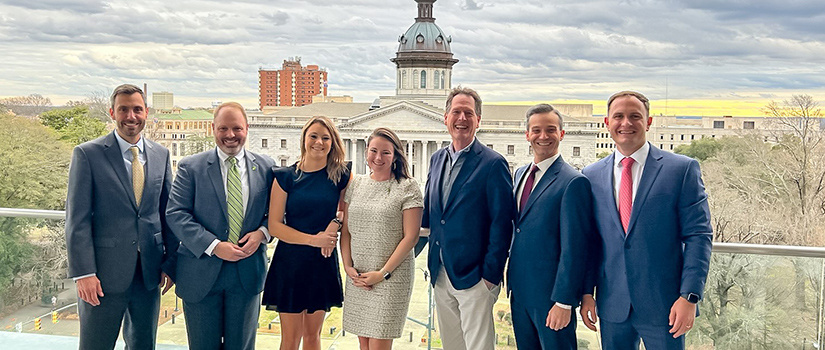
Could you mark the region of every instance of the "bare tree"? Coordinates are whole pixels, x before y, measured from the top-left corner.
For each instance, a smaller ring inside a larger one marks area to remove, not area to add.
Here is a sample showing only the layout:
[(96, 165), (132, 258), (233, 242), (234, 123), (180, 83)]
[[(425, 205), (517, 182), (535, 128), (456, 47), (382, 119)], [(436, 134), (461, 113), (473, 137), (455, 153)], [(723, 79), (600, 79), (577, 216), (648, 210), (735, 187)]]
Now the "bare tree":
[(31, 94), (27, 96), (8, 97), (8, 98), (0, 99), (0, 105), (3, 105), (17, 115), (31, 117), (36, 116), (52, 108), (52, 104), (50, 99), (39, 94)]

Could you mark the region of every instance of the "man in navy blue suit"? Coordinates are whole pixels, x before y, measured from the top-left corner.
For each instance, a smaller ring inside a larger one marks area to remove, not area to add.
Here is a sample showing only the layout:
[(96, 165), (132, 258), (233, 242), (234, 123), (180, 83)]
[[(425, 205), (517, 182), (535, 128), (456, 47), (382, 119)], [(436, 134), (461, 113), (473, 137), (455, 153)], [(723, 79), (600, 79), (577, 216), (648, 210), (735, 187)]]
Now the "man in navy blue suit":
[(564, 138), (563, 119), (560, 113), (549, 104), (539, 104), (529, 109), (526, 115), (527, 121), (526, 137), (532, 148), (534, 156), (533, 162), (518, 169), (515, 174), (516, 185), (514, 194), (516, 205), (515, 229), (507, 273), (507, 283), (510, 294), (512, 318), (518, 349), (577, 349), (576, 330), (576, 315), (570, 310), (579, 304), (586, 270), (582, 261), (586, 261), (589, 241), (593, 231), (592, 202), (590, 182), (581, 173), (566, 163), (559, 153), (559, 143)]
[(590, 179), (594, 201), (594, 211), (600, 238), (600, 258), (591, 262), (581, 310), (583, 321), (588, 328), (595, 330), (596, 310), (600, 319), (603, 349), (639, 349), (640, 338), (648, 349), (684, 349), (684, 334), (692, 328), (698, 310), (696, 304), (702, 297), (709, 266), (712, 235), (709, 208), (698, 162), (690, 158), (662, 151), (646, 141), (645, 134), (651, 123), (648, 98), (638, 92), (623, 91), (610, 96), (605, 123), (618, 149), (611, 155), (585, 168), (583, 172)]
[(502, 156), (479, 142), (474, 136), (481, 119), (481, 99), (474, 90), (460, 87), (452, 90), (447, 99), (444, 120), (452, 140), (450, 145), (435, 152), (431, 158), (429, 172), (425, 190), (422, 227), (430, 228), (428, 264), (432, 279), (440, 332), (445, 350), (466, 349), (480, 350), (493, 349), (495, 345), (492, 307), (497, 299), (513, 230), (512, 217), (513, 210), (512, 183), (507, 162)]

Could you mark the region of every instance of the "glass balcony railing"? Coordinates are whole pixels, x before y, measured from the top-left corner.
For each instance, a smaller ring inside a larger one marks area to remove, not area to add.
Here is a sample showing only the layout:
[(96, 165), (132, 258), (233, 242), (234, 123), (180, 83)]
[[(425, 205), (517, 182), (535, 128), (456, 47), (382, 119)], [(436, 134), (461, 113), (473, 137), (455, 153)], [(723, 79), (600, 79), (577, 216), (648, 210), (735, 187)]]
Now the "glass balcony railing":
[[(825, 248), (724, 243), (714, 243), (711, 266), (705, 291), (705, 298), (700, 304), (700, 315), (687, 338), (687, 349), (819, 349), (825, 330), (823, 320), (823, 308), (825, 272)], [(0, 344), (3, 349), (77, 349), (78, 323), (76, 309), (77, 299), (73, 281), (65, 278), (65, 244), (61, 242), (63, 251), (43, 251), (55, 256), (53, 270), (61, 277), (54, 279), (34, 279), (29, 276), (16, 276), (10, 285), (11, 291), (0, 302)], [(441, 349), (426, 267), (426, 249), (416, 260), (416, 278), (407, 321), (401, 338), (394, 341), (393, 349)], [(159, 349), (185, 349), (187, 344), (182, 305), (172, 292), (162, 296), (157, 340)], [(26, 232), (33, 240), (62, 239), (63, 211), (0, 208), (0, 219), (21, 218), (30, 229)], [(322, 333), (323, 349), (358, 349), (357, 336), (342, 331), (341, 309), (334, 309), (327, 315)], [(498, 349), (516, 349), (509, 313), (509, 302), (503, 292), (494, 307)], [(257, 341), (258, 348), (277, 348), (280, 341), (278, 314), (261, 309)], [(598, 334), (587, 330), (579, 320), (578, 327), (579, 349), (600, 349)], [(44, 230), (56, 231), (47, 235)], [(119, 341), (118, 350), (124, 347)]]

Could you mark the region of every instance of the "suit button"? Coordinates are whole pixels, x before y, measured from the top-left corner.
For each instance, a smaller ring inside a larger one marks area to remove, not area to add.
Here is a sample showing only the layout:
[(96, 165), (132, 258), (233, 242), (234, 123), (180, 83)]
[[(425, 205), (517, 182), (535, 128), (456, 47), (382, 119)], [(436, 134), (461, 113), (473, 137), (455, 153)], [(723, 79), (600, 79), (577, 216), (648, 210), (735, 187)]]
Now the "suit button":
[(133, 240), (131, 243), (133, 245), (137, 244), (135, 243), (137, 242)]
[(517, 228), (516, 231), (516, 233), (520, 233), (520, 228)]
[(439, 246), (440, 245), (438, 241), (436, 241), (435, 244), (437, 246)]
[(442, 219), (440, 222), (442, 225), (447, 223), (446, 222), (446, 221)]
[(141, 218), (140, 213), (139, 215), (138, 213), (137, 218)]

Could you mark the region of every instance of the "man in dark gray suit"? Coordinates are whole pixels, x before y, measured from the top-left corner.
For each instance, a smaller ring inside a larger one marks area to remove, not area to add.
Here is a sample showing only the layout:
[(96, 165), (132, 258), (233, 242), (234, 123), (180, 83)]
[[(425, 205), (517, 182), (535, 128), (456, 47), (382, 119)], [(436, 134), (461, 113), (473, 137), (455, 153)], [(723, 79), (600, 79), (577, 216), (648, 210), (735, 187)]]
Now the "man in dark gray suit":
[(254, 349), (261, 294), (263, 288), (266, 266), (265, 248), (270, 236), (267, 229), (269, 190), (273, 181), (273, 162), (271, 158), (244, 150), (248, 126), (246, 113), (240, 104), (230, 102), (219, 105), (214, 111), (213, 128), (217, 148), (181, 159), (169, 200), (167, 216), (171, 229), (181, 242), (178, 252), (177, 269), (179, 277), (176, 292), (182, 298), (190, 349)]
[(147, 115), (145, 96), (142, 90), (134, 85), (124, 84), (116, 88), (111, 97), (110, 115), (116, 125), (116, 130), (105, 136), (79, 145), (74, 150), (70, 169), (66, 210), (66, 236), (70, 277), (76, 281), (80, 322), (79, 349), (113, 349), (122, 323), (124, 339), (128, 349), (153, 349), (155, 344), (160, 295), (159, 286), (165, 285), (164, 293), (174, 284), (174, 254), (178, 244), (166, 225), (164, 213), (172, 181), (169, 151), (162, 146), (141, 136)]

